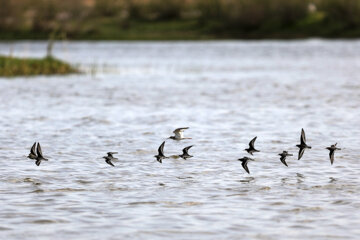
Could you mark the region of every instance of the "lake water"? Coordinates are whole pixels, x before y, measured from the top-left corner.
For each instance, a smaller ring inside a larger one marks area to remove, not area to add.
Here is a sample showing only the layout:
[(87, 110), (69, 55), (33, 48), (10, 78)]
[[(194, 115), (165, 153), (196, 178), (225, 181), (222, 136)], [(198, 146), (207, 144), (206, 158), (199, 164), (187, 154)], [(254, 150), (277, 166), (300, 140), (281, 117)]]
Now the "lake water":
[[(360, 41), (337, 41), (307, 40), (301, 41), (136, 42), (59, 42), (55, 44), (54, 55), (80, 67), (85, 74), (62, 76), (0, 79), (0, 239), (247, 239), (358, 239), (360, 232), (360, 163)], [(46, 52), (46, 42), (1, 42), (0, 54), (41, 57)], [(195, 145), (189, 152), (195, 157), (185, 160), (170, 157), (159, 164), (154, 157), (160, 144), (178, 127), (190, 127), (184, 134), (192, 140), (176, 141), (168, 139), (165, 146), (165, 155), (179, 155), (184, 146)], [(287, 158), (288, 168), (281, 163), (277, 154), (285, 149), (297, 156), (301, 128), (305, 129), (308, 144), (312, 146), (299, 162), (296, 156)], [(255, 161), (248, 164), (251, 174), (246, 173), (237, 159), (248, 155), (244, 150), (254, 136), (258, 137), (255, 146), (262, 152), (254, 154)], [(38, 167), (26, 157), (34, 141), (40, 141), (44, 155), (51, 159)], [(116, 167), (108, 166), (102, 158), (109, 151), (119, 151)], [(327, 147), (337, 142), (342, 151), (336, 151), (334, 165), (330, 165)]]

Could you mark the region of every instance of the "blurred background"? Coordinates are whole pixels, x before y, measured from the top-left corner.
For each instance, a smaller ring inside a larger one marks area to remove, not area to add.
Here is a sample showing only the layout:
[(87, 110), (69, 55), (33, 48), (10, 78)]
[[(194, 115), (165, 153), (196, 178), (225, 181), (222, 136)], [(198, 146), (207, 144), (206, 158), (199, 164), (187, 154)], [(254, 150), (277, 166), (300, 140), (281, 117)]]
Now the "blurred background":
[(55, 0), (0, 0), (0, 39), (47, 39), (51, 33), (57, 38), (78, 39), (103, 39), (122, 40), (137, 39), (141, 40), (152, 39), (206, 39), (229, 38), (233, 39), (244, 38), (295, 38), (312, 37), (347, 38), (360, 36), (360, 0), (166, 0)]

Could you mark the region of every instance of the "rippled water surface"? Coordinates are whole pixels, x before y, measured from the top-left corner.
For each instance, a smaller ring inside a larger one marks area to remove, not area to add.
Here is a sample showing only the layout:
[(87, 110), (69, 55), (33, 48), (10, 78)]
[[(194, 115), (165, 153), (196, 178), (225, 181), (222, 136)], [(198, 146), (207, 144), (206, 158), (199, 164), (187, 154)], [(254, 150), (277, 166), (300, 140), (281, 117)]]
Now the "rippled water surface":
[[(334, 41), (308, 40), (304, 41), (214, 42), (60, 42), (55, 44), (54, 55), (80, 67), (86, 74), (66, 76), (0, 79), (0, 239), (278, 239), (358, 239), (360, 220), (360, 163), (360, 41)], [(178, 142), (168, 139), (165, 146), (165, 155), (179, 155), (184, 146), (195, 145), (189, 152), (195, 156), (187, 160), (176, 158), (165, 159), (161, 165), (153, 157), (162, 141), (172, 134), (173, 128), (190, 126), (184, 135), (193, 139)], [(46, 42), (28, 42), (4, 43), (0, 44), (0, 54), (12, 54), (16, 56), (44, 56)], [(299, 162), (296, 157), (287, 158), (288, 168), (281, 164), (278, 153), (286, 149), (296, 156), (301, 128), (305, 129), (308, 143), (313, 149), (307, 150)], [(258, 136), (256, 146), (261, 152), (254, 155), (256, 161), (249, 163), (250, 175), (243, 170), (238, 158), (248, 156), (244, 149), (253, 136)], [(32, 160), (25, 158), (34, 141), (41, 142), (44, 155), (51, 159), (37, 167)], [(106, 164), (101, 157), (108, 151), (119, 151), (115, 169)], [(334, 165), (330, 166), (327, 147), (336, 142), (343, 150), (336, 152)]]

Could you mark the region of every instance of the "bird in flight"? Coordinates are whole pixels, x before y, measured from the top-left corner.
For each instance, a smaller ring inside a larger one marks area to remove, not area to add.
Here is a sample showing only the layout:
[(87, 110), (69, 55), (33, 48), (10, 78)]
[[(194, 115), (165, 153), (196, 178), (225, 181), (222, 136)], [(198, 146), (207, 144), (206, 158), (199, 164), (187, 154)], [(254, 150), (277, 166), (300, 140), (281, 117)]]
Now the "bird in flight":
[(183, 150), (183, 154), (182, 154), (178, 156), (186, 160), (188, 158), (194, 157), (188, 153), (188, 150), (192, 147), (194, 146), (192, 144), (191, 146), (185, 147)]
[(183, 133), (184, 131), (185, 130), (190, 128), (188, 127), (184, 127), (182, 128), (178, 128), (173, 131), (174, 135), (175, 134), (174, 136), (170, 136), (169, 138), (175, 140), (179, 140), (190, 139), (192, 138), (185, 138)]
[(285, 151), (281, 152), (283, 153), (277, 154), (281, 156), (280, 159), (280, 160), (284, 165), (288, 167), (288, 166), (286, 162), (286, 157), (289, 156), (293, 156), (293, 155), (288, 153), (287, 151)]
[(334, 160), (334, 154), (336, 150), (341, 150), (341, 148), (338, 148), (336, 147), (337, 143), (336, 143), (332, 145), (331, 146), (326, 148), (327, 149), (330, 151), (329, 154), (331, 165), (333, 164)]
[(153, 156), (157, 159), (158, 162), (162, 163), (162, 159), (167, 158), (169, 158), (164, 155), (164, 149), (165, 141), (159, 146), (158, 151), (158, 155)]
[(112, 163), (112, 161), (117, 160), (119, 159), (114, 157), (113, 158), (113, 154), (117, 154), (119, 152), (109, 152), (108, 151), (107, 156), (102, 157), (104, 158), (106, 163), (114, 167), (116, 166)]
[(244, 157), (240, 159), (237, 159), (242, 162), (242, 166), (249, 175), (250, 173), (248, 166), (247, 167), (248, 161), (254, 161), (254, 159), (246, 157)]
[(299, 149), (298, 158), (299, 161), (301, 159), (303, 155), (306, 148), (311, 149), (311, 146), (309, 146), (306, 144), (306, 140), (305, 133), (304, 129), (302, 129), (300, 139), (300, 144), (296, 145)]
[(249, 148), (245, 149), (249, 154), (253, 155), (254, 152), (260, 152), (259, 150), (255, 149), (254, 145), (257, 138), (258, 137), (254, 137), (249, 143)]

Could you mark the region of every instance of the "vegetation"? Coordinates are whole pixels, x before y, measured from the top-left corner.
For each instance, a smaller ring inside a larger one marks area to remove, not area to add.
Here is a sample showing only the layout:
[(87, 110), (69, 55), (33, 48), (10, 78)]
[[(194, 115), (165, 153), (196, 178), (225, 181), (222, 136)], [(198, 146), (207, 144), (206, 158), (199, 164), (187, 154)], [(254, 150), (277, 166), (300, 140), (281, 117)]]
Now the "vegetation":
[(78, 71), (72, 67), (68, 64), (56, 59), (52, 57), (46, 57), (42, 59), (27, 59), (11, 57), (0, 56), (0, 77), (10, 77), (22, 75), (26, 76), (35, 75), (63, 74), (75, 73)]
[(360, 0), (165, 0), (79, 0), (75, 1), (65, 0), (0, 0), (0, 39), (47, 39), (49, 35), (54, 33), (62, 38), (79, 39), (202, 39), (225, 38), (282, 38), (317, 37), (360, 37)]

